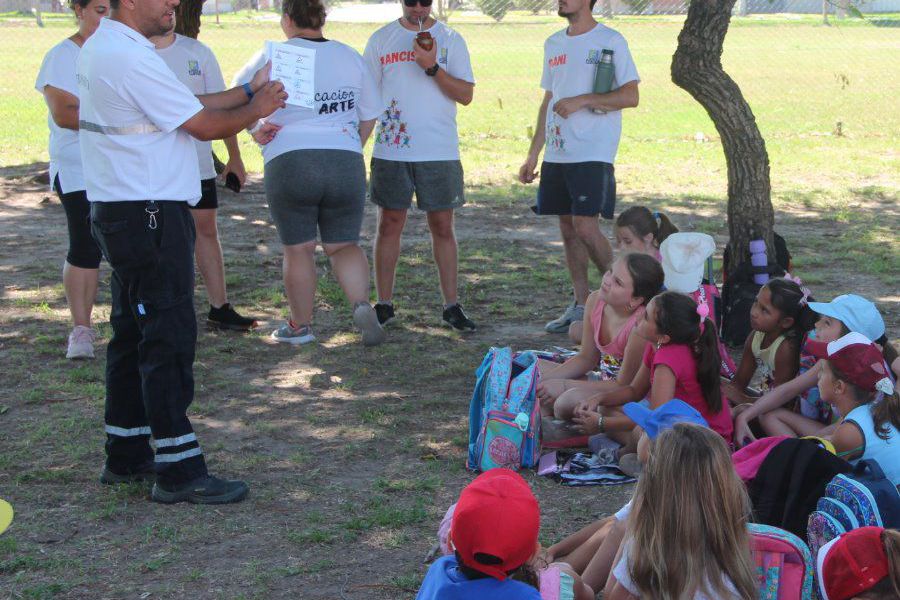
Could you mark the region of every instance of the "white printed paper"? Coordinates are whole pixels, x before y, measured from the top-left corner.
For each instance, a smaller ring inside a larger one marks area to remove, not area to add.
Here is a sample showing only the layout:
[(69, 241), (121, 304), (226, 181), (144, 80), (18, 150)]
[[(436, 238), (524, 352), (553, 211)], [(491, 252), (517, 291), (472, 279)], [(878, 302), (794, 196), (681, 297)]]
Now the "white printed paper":
[(287, 104), (313, 109), (314, 104), (315, 82), (315, 50), (283, 43), (266, 41), (266, 54), (268, 59), (272, 61), (270, 80), (282, 82), (288, 95)]

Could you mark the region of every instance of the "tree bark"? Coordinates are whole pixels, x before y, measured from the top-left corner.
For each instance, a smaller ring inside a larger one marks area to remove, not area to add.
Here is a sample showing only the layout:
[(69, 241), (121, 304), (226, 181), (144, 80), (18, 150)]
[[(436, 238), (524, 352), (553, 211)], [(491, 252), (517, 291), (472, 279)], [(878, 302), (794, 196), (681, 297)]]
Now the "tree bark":
[(176, 32), (182, 35), (196, 39), (199, 33), (203, 2), (202, 0), (184, 0), (175, 8), (176, 16)]
[(749, 241), (756, 239), (765, 239), (770, 261), (774, 263), (773, 227), (774, 213), (770, 196), (771, 192), (768, 154), (751, 109), (737, 85), (724, 70), (721, 63), (723, 44), (735, 0), (692, 0), (672, 61), (671, 72), (673, 82), (685, 90), (704, 107), (719, 133), (726, 159), (728, 179), (728, 201), (727, 208), (730, 254), (734, 259), (730, 261), (728, 275), (733, 274), (739, 266), (749, 262)]

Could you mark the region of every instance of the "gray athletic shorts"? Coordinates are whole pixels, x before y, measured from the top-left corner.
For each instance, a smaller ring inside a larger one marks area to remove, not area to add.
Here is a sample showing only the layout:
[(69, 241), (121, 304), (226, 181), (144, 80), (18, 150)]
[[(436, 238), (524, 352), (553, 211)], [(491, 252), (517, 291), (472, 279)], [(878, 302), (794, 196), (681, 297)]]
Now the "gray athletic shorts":
[(283, 245), (295, 245), (315, 240), (318, 232), (322, 243), (358, 242), (364, 211), (366, 190), (364, 161), (361, 154), (345, 150), (331, 150), (306, 149), (291, 151), (280, 155), (265, 164), (264, 171), (265, 190), (271, 216)]
[(414, 192), (418, 208), (424, 211), (435, 211), (459, 208), (465, 204), (462, 164), (459, 160), (410, 162), (372, 158), (370, 172), (370, 195), (373, 203), (387, 209), (403, 210), (411, 207)]

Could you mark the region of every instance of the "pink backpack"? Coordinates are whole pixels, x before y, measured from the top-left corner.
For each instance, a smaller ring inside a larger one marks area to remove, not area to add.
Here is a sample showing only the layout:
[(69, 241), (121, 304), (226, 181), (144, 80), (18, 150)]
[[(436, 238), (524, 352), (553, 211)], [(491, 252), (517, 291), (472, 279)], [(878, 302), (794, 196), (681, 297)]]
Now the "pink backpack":
[[(788, 436), (778, 436), (758, 439), (749, 444), (732, 454), (732, 462), (737, 473), (746, 484), (754, 479), (760, 467), (772, 449), (786, 439), (788, 439)], [(740, 441), (735, 440), (736, 443)]]
[(752, 536), (751, 545), (759, 582), (759, 600), (807, 600), (813, 598), (813, 588), (814, 570), (812, 556), (807, 546), (800, 538), (789, 532), (767, 525), (749, 524), (748, 529)]

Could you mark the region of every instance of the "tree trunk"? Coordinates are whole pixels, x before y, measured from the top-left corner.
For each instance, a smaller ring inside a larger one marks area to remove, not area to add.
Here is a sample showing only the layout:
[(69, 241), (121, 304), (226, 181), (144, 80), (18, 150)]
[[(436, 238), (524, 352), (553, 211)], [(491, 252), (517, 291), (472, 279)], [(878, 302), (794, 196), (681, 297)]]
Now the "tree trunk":
[(671, 72), (673, 82), (686, 91), (705, 108), (720, 135), (726, 159), (728, 179), (728, 202), (727, 209), (730, 253), (734, 260), (730, 261), (728, 275), (733, 274), (738, 266), (749, 262), (749, 240), (765, 239), (770, 262), (774, 262), (773, 228), (774, 216), (770, 195), (769, 161), (764, 141), (757, 126), (754, 116), (739, 87), (722, 68), (721, 59), (723, 44), (735, 0), (692, 0), (672, 61)]
[(202, 0), (184, 0), (175, 8), (176, 16), (176, 32), (183, 35), (196, 39), (199, 33), (203, 2)]

